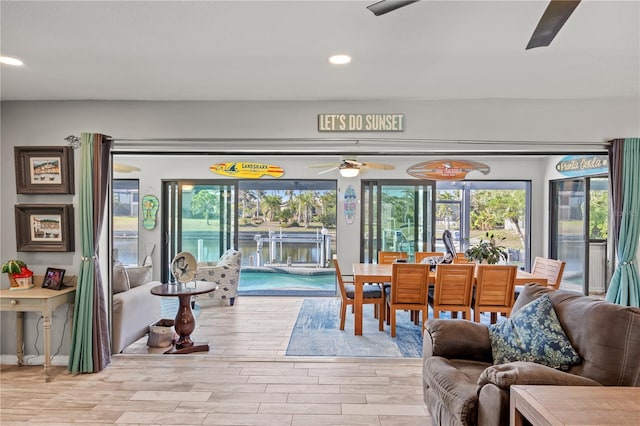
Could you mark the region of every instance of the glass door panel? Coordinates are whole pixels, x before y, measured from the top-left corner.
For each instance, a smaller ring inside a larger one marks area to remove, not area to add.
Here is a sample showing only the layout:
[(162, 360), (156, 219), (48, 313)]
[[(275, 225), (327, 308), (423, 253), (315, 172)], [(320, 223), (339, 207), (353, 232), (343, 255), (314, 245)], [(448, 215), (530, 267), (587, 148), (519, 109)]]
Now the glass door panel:
[(585, 257), (586, 249), (585, 244), (586, 238), (585, 234), (586, 224), (585, 192), (586, 188), (584, 179), (570, 179), (551, 182), (552, 199), (551, 218), (552, 236), (551, 257), (566, 261), (561, 287), (582, 292), (585, 285)]
[[(168, 265), (176, 254), (182, 251), (186, 251), (192, 253), (198, 262), (213, 261), (217, 260), (226, 249), (237, 247), (236, 232), (237, 227), (235, 209), (236, 187), (235, 183), (218, 183), (210, 181), (173, 181), (163, 183), (164, 196), (167, 201), (164, 206), (166, 210), (165, 214), (163, 250), (163, 265)], [(167, 271), (163, 270), (163, 282), (173, 279)]]
[(434, 235), (433, 228), (435, 211), (434, 204), (435, 183), (431, 181), (410, 182), (404, 181), (390, 181), (386, 182), (374, 181), (363, 181), (363, 218), (362, 222), (363, 248), (360, 259), (365, 262), (377, 262), (377, 251), (400, 251), (408, 253), (409, 261), (412, 262), (416, 251), (431, 251), (434, 243)]

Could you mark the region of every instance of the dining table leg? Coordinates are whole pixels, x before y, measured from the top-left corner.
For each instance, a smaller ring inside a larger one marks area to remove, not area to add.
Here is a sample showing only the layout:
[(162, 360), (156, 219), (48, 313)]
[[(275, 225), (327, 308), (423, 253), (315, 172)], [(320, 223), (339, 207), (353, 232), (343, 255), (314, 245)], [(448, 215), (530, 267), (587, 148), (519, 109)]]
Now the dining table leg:
[(363, 287), (364, 283), (357, 279), (354, 282), (355, 289), (354, 312), (354, 335), (362, 335), (363, 306)]

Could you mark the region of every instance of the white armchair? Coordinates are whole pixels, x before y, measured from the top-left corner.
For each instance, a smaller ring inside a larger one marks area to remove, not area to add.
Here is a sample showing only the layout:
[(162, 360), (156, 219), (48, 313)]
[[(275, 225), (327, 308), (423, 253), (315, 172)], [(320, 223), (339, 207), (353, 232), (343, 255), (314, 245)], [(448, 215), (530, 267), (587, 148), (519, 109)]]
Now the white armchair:
[(202, 281), (216, 282), (219, 286), (217, 290), (201, 297), (214, 299), (229, 300), (230, 305), (233, 307), (237, 294), (240, 277), (241, 263), (241, 252), (233, 249), (228, 249), (220, 258), (217, 262), (202, 262), (198, 263), (195, 280)]

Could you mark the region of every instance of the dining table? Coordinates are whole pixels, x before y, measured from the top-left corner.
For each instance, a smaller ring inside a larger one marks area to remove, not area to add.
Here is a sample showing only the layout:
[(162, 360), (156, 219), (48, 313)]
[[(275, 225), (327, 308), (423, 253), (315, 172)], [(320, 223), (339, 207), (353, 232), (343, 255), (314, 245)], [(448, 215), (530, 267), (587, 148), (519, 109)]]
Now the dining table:
[[(353, 280), (355, 288), (354, 309), (354, 335), (362, 335), (363, 287), (364, 283), (391, 283), (392, 264), (353, 263)], [(515, 285), (523, 285), (529, 283), (537, 283), (547, 286), (547, 279), (545, 276), (535, 275), (530, 272), (518, 269), (515, 281)], [(430, 271), (427, 285), (435, 285), (435, 271)]]

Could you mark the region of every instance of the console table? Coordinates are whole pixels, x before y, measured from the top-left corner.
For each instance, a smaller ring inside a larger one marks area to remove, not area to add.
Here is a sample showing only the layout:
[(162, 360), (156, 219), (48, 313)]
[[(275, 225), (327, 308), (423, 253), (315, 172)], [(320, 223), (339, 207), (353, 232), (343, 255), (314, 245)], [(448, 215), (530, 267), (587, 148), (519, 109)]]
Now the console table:
[(74, 304), (76, 287), (66, 287), (59, 290), (55, 290), (44, 288), (35, 287), (25, 290), (14, 290), (4, 289), (0, 290), (0, 311), (12, 311), (16, 313), (17, 355), (17, 365), (22, 366), (24, 362), (23, 357), (24, 353), (23, 330), (23, 326), (24, 312), (40, 312), (43, 318), (44, 344), (44, 373), (46, 383), (50, 380), (49, 372), (51, 359), (51, 318), (54, 311), (60, 306), (67, 303)]
[(537, 426), (556, 425), (640, 425), (640, 387), (577, 386), (515, 385), (510, 387), (510, 426), (520, 426), (525, 424), (524, 419)]
[(213, 282), (201, 281), (198, 281), (185, 284), (178, 283), (172, 284), (162, 284), (154, 287), (149, 291), (154, 295), (165, 297), (179, 297), (179, 306), (174, 325), (179, 338), (175, 345), (175, 347), (165, 352), (165, 354), (186, 354), (201, 351), (209, 352), (209, 344), (205, 342), (203, 343), (194, 343), (189, 335), (194, 331), (196, 323), (191, 306), (191, 300), (192, 296), (212, 292), (218, 288), (218, 284)]

